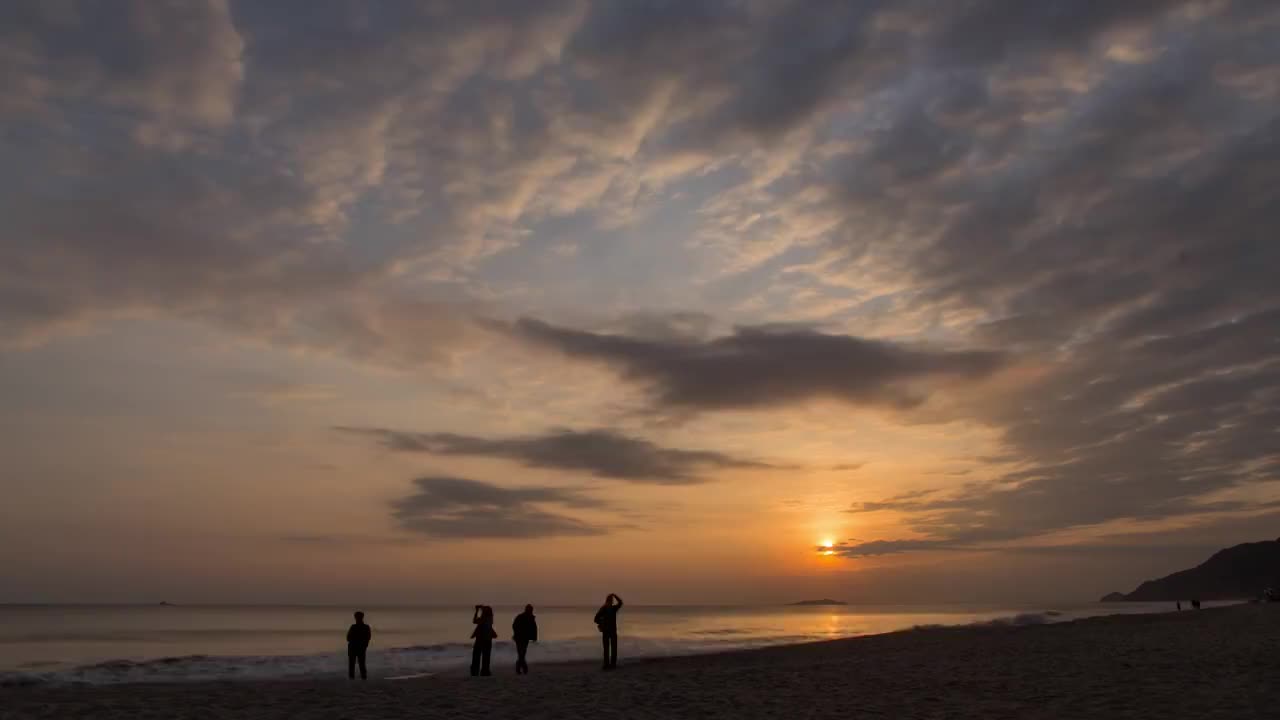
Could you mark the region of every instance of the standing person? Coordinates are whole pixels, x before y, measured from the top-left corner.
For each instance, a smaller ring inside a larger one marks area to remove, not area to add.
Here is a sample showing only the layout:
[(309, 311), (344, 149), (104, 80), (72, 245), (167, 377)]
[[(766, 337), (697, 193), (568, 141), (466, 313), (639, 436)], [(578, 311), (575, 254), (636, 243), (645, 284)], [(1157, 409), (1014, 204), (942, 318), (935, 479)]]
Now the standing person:
[(528, 674), (528, 666), (526, 658), (527, 649), (530, 642), (537, 642), (537, 625), (532, 604), (525, 606), (524, 612), (515, 617), (512, 624), (513, 638), (517, 651), (516, 674)]
[(617, 664), (617, 645), (618, 641), (617, 628), (617, 613), (623, 606), (623, 600), (617, 595), (612, 593), (607, 596), (604, 604), (595, 615), (595, 622), (602, 635), (603, 661), (602, 669), (609, 670), (616, 668)]
[(476, 605), (472, 623), (476, 625), (471, 636), (474, 640), (472, 659), (470, 670), (471, 676), (491, 676), (490, 663), (493, 639), (499, 637), (493, 629), (494, 613), (490, 606), (482, 605)]
[(364, 613), (357, 610), (354, 614), (355, 623), (351, 625), (347, 633), (346, 638), (348, 645), (348, 661), (349, 679), (355, 679), (355, 669), (358, 662), (361, 680), (367, 680), (366, 655), (368, 646), (371, 640), (371, 627), (364, 623)]

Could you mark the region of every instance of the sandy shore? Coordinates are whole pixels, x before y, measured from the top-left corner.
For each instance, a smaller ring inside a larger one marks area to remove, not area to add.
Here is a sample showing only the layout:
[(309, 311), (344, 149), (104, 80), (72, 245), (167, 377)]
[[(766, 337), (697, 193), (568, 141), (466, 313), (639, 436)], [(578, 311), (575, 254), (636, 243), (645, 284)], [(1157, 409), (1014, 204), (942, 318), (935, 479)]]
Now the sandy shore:
[(608, 674), (591, 665), (538, 665), (535, 646), (532, 675), (518, 677), (504, 667), (492, 678), (440, 677), (349, 684), (346, 680), (59, 688), (11, 688), (0, 690), (0, 718), (100, 718), (104, 720), (147, 718), (526, 718), (905, 718), (1141, 718), (1145, 720), (1224, 718), (1280, 718), (1280, 605), (1249, 605), (1157, 615), (1103, 617), (1049, 626), (935, 629), (743, 652), (631, 662)]

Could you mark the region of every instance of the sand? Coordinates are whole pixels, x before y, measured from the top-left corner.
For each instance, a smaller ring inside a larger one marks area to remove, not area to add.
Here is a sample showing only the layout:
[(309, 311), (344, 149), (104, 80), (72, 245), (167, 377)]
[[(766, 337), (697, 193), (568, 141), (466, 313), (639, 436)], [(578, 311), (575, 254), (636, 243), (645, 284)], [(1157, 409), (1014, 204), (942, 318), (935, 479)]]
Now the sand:
[(304, 681), (0, 689), (0, 718), (98, 718), (105, 720), (145, 718), (491, 718), (593, 718), (959, 718), (1140, 718), (1147, 720), (1223, 718), (1280, 718), (1280, 604), (1253, 605), (1153, 615), (1104, 617), (1044, 626), (942, 628), (725, 654), (628, 662), (609, 674), (590, 664), (538, 665), (535, 645), (531, 653), (532, 674), (518, 677), (507, 667), (491, 678), (442, 676), (349, 683), (345, 678)]

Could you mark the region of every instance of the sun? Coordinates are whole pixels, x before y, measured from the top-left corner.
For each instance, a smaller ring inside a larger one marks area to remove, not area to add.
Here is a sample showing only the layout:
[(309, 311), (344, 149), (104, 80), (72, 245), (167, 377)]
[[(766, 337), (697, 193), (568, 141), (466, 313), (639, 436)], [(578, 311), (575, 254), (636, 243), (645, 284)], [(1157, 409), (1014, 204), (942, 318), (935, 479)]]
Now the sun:
[(819, 545), (822, 549), (821, 554), (825, 556), (830, 556), (834, 554), (834, 540), (830, 538), (824, 538)]

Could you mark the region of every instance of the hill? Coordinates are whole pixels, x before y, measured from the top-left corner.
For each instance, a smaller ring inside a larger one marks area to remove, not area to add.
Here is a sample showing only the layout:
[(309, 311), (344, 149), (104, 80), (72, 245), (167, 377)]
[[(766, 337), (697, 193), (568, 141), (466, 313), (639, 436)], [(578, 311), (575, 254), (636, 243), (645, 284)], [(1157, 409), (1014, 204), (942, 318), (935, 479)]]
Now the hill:
[(788, 604), (792, 606), (826, 606), (847, 605), (847, 603), (841, 601), (825, 598), (824, 599), (804, 600)]
[(1280, 539), (1273, 541), (1246, 543), (1220, 550), (1199, 566), (1141, 583), (1133, 592), (1126, 594), (1112, 593), (1104, 597), (1102, 601), (1171, 601), (1195, 598), (1205, 600), (1249, 599), (1259, 597), (1267, 588), (1280, 588)]

